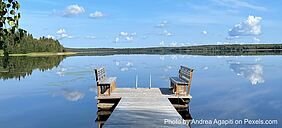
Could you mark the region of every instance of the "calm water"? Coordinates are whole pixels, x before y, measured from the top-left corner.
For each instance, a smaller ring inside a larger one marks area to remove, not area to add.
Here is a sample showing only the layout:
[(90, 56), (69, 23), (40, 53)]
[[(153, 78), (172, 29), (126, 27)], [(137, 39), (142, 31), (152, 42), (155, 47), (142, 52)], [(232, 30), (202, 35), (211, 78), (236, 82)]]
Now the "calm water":
[[(107, 76), (118, 76), (117, 87), (135, 87), (135, 78), (137, 74), (139, 78), (139, 87), (149, 87), (149, 76), (152, 75), (152, 87), (169, 87), (168, 76), (177, 76), (177, 71), (180, 65), (185, 65), (195, 69), (192, 82), (191, 95), (194, 97), (190, 103), (190, 113), (194, 119), (242, 119), (246, 118), (251, 119), (277, 119), (280, 123), (272, 127), (282, 127), (282, 95), (281, 91), (282, 87), (282, 56), (223, 57), (212, 57), (180, 55), (116, 55), (114, 56), (103, 56), (63, 57), (36, 57), (32, 58), (28, 57), (19, 57), (10, 59), (9, 64), (5, 65), (10, 71), (0, 72), (0, 128), (78, 128), (88, 128), (97, 126), (95, 122), (97, 109), (95, 97), (96, 93), (96, 89), (93, 68), (98, 67), (105, 66), (107, 71)], [(192, 125), (192, 127), (201, 127), (204, 125)], [(231, 127), (247, 127), (244, 125), (236, 126)], [(268, 127), (271, 125), (265, 125), (261, 127)], [(255, 127), (262, 125), (252, 125)]]

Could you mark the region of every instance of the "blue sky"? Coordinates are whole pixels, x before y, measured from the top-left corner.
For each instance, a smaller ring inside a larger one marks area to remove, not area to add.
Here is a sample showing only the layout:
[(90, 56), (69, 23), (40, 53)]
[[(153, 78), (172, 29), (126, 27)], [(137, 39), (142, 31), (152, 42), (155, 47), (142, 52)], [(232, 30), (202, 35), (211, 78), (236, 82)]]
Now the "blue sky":
[(71, 0), (46, 0), (42, 1), (36, 0), (20, 0), (22, 17), (19, 25), (37, 37), (43, 36), (57, 39), (66, 47), (139, 47), (162, 46), (185, 46), (205, 44), (252, 43), (282, 43), (282, 39), (281, 35), (282, 31), (282, 18), (280, 13), (282, 12), (282, 1), (276, 0), (275, 1), (263, 0), (258, 1), (252, 0), (171, 0), (81, 0), (77, 1)]

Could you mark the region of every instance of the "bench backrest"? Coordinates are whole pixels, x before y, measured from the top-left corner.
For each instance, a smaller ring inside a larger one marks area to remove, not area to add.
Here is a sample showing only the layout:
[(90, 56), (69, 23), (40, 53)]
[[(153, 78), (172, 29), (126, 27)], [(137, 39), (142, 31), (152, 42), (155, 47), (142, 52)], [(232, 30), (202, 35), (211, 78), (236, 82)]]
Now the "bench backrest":
[(105, 68), (98, 68), (96, 69), (95, 70), (96, 79), (97, 83), (98, 83), (104, 79), (106, 78), (106, 73)]
[(187, 82), (191, 82), (193, 70), (195, 70), (184, 66), (181, 66), (179, 70), (179, 78), (180, 78), (185, 81)]

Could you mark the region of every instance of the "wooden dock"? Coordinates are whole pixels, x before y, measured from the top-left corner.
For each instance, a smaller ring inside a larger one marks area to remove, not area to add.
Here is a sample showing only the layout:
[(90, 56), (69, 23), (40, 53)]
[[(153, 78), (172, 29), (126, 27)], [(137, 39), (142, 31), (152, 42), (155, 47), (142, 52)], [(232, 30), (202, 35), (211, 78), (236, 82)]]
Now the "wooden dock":
[(110, 107), (114, 105), (110, 103), (105, 103), (101, 102), (102, 100), (119, 99), (121, 100), (117, 104), (107, 120), (102, 127), (108, 128), (123, 127), (123, 128), (130, 127), (135, 127), (133, 128), (142, 127), (147, 127), (145, 128), (154, 127), (188, 127), (182, 124), (173, 124), (165, 123), (166, 119), (172, 121), (178, 120), (182, 121), (183, 119), (179, 113), (176, 110), (173, 104), (169, 100), (169, 98), (176, 98), (180, 99), (185, 103), (189, 102), (192, 97), (190, 95), (186, 96), (175, 96), (169, 89), (161, 88), (150, 88), (152, 89), (144, 88), (137, 88), (139, 89), (131, 88), (116, 88), (111, 94), (110, 96), (100, 96), (95, 98), (99, 101), (98, 102), (97, 106), (101, 108), (106, 107)]

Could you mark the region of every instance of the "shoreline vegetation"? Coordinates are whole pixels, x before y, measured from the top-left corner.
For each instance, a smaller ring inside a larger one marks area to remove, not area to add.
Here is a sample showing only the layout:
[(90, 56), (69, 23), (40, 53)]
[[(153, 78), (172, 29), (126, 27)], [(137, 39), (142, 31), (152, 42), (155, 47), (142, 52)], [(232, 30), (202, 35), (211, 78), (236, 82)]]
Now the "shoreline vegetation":
[[(15, 41), (14, 38), (19, 37), (20, 33), (17, 33), (7, 36), (5, 41), (7, 45), (7, 47), (6, 49), (9, 54), (20, 54), (37, 53), (47, 52), (52, 53), (58, 53), (65, 52), (64, 49), (63, 45), (61, 45), (59, 41), (51, 38), (42, 37), (38, 38), (39, 39), (33, 37), (33, 35), (26, 32), (21, 34), (23, 35), (22, 36), (19, 41)], [(0, 50), (4, 50), (3, 47), (0, 46)]]
[(172, 54), (179, 54), (194, 55), (215, 56), (228, 56), (249, 55), (282, 55), (282, 44), (229, 44), (227, 45), (202, 45), (194, 46), (172, 47), (159, 47), (137, 48), (65, 48), (66, 53), (67, 52), (72, 52), (76, 53), (75, 55), (83, 56), (92, 55), (105, 55), (126, 54), (157, 54), (161, 55)]
[[(32, 57), (43, 56), (51, 56), (66, 55), (64, 56), (70, 55), (74, 55), (78, 53), (72, 52), (32, 52), (30, 53), (16, 54), (9, 54), (9, 56), (28, 56)], [(3, 56), (4, 56), (3, 53), (2, 49), (1, 51), (0, 49), (0, 57)]]
[[(40, 52), (18, 53), (13, 53), (8, 56), (52, 56), (56, 55), (75, 56), (90, 56), (99, 55), (97, 56), (105, 55), (128, 54), (157, 54), (161, 55), (172, 54), (201, 55), (208, 56), (220, 56), (218, 55), (227, 56), (250, 55), (282, 55), (282, 44), (230, 44), (226, 45), (204, 45), (194, 46), (172, 47), (159, 47), (137, 48), (65, 48), (60, 52)], [(0, 56), (3, 56), (3, 50), (0, 50)]]

